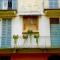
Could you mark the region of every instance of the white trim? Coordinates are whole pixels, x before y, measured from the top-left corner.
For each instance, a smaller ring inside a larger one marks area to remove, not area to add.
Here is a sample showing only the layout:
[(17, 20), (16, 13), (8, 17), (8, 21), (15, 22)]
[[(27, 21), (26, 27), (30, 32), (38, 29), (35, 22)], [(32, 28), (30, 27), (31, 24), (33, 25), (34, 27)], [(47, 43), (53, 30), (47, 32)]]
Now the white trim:
[(44, 2), (44, 7), (45, 9), (49, 8), (49, 1), (47, 0), (43, 0)]
[(6, 10), (8, 9), (8, 0), (3, 0), (3, 9)]
[(58, 6), (60, 10), (60, 0), (58, 0)]

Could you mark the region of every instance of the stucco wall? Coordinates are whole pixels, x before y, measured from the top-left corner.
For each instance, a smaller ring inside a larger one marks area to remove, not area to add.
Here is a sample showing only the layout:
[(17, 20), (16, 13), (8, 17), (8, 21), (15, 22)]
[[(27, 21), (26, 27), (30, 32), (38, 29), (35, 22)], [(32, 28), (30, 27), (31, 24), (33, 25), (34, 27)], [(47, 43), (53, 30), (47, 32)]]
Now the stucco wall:
[[(12, 37), (15, 33), (16, 36), (18, 34), (19, 35), (19, 39), (17, 41), (17, 47), (21, 47), (19, 48), (24, 47), (36, 47), (37, 46), (36, 39), (32, 38), (31, 42), (29, 37), (28, 39), (27, 39), (24, 45), (24, 41), (25, 41), (22, 36), (23, 28), (23, 17), (21, 15), (20, 17), (18, 16), (12, 19)], [(39, 20), (37, 21), (39, 21), (38, 26), (39, 30), (38, 28), (39, 34), (38, 47), (44, 48), (47, 47), (51, 47), (50, 33), (50, 23), (49, 25), (50, 21), (49, 23), (49, 18), (45, 16), (39, 16)], [(12, 43), (11, 44), (13, 48), (14, 46), (14, 42), (13, 38), (11, 39)]]
[(34, 14), (32, 15), (37, 14), (38, 15), (43, 14), (43, 0), (18, 0), (18, 14), (21, 15), (31, 15)]

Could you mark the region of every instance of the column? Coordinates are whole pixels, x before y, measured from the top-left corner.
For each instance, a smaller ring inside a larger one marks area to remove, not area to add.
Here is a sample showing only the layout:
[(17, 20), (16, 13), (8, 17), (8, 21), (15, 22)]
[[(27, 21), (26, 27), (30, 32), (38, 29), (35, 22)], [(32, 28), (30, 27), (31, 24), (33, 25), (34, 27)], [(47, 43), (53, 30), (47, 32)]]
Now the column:
[(51, 46), (50, 37), (50, 25), (49, 18), (46, 17), (46, 16), (43, 16), (39, 17), (39, 32), (40, 36), (39, 39), (40, 37), (39, 42), (39, 46), (42, 48), (50, 47)]
[[(19, 36), (18, 40), (17, 41), (17, 47), (21, 46), (21, 45), (23, 42), (22, 38), (23, 26), (23, 20), (21, 16), (18, 16), (12, 19), (12, 37), (13, 37), (13, 36), (14, 34)], [(12, 45), (14, 48), (14, 42), (13, 38), (12, 39)]]

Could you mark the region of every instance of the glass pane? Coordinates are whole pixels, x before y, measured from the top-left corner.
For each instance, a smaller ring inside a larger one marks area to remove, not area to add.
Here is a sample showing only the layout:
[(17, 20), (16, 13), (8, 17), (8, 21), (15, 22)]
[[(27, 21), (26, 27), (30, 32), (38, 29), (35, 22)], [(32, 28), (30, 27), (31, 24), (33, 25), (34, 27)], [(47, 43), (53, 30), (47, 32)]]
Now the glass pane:
[(8, 9), (12, 9), (12, 0), (8, 0)]
[(17, 1), (16, 0), (12, 0), (12, 9), (16, 9), (17, 5)]
[(8, 9), (8, 0), (3, 0), (3, 9)]
[(58, 8), (58, 0), (49, 0), (49, 8)]

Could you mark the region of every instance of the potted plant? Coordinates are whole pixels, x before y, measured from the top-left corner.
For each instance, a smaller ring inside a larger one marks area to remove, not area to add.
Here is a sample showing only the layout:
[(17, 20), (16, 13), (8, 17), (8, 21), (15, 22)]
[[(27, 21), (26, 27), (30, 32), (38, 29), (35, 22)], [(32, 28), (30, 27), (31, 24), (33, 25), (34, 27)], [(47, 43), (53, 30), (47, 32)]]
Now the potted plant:
[(28, 30), (28, 34), (32, 35), (31, 34), (34, 32), (32, 30)]
[(28, 35), (27, 34), (23, 34), (23, 39), (27, 39), (28, 37)]
[(36, 43), (38, 44), (39, 33), (35, 33), (37, 34), (34, 34), (34, 38), (36, 38)]
[(39, 38), (39, 34), (34, 34), (34, 38)]
[(13, 35), (14, 43), (16, 48), (16, 44), (19, 37), (18, 35)]

